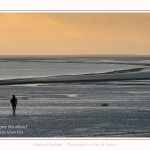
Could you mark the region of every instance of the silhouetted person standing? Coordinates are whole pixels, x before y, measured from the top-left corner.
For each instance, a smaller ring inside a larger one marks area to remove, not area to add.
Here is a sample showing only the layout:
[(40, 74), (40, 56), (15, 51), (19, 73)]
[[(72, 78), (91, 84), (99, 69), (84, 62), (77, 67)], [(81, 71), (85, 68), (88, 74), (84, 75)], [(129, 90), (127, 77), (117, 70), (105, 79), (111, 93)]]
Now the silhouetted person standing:
[(16, 95), (13, 95), (11, 100), (10, 101), (10, 102), (12, 105), (13, 114), (15, 114), (17, 102), (17, 100), (15, 96)]

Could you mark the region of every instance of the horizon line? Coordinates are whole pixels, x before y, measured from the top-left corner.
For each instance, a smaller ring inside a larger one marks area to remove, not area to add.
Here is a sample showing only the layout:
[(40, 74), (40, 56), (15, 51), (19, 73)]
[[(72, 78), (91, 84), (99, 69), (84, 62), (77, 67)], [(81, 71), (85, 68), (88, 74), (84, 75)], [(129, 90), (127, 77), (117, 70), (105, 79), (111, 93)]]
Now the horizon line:
[(150, 56), (150, 55), (142, 54), (69, 54), (61, 55), (63, 54), (57, 55), (53, 55), (55, 54), (49, 55), (45, 54), (41, 55), (37, 54), (33, 55), (26, 55), (22, 54), (24, 55), (16, 54), (18, 55), (13, 54), (11, 55), (0, 55), (0, 57), (3, 56), (148, 56), (146, 57)]

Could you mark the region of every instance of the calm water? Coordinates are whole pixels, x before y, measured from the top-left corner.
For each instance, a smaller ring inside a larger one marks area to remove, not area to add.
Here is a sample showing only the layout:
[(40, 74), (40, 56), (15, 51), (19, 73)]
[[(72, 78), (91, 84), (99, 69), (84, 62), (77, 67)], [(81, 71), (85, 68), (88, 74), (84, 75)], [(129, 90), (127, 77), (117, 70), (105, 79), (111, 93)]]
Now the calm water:
[[(0, 60), (0, 79), (8, 79), (17, 78), (38, 77), (52, 76), (63, 75), (75, 75), (82, 74), (99, 73), (117, 70), (136, 68), (141, 67), (141, 63), (149, 62), (148, 61), (149, 57), (138, 58), (118, 57), (55, 57), (25, 57), (21, 56), (19, 57), (1, 57)], [(132, 63), (138, 63), (133, 65)]]

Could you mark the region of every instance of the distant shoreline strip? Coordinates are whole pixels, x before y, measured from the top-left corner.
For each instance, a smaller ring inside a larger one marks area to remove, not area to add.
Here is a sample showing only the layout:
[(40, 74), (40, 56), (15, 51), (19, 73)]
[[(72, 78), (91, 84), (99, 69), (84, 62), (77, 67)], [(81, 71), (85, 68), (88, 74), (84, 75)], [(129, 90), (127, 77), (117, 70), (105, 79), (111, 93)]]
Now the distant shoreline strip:
[(105, 60), (99, 61), (87, 61), (77, 60), (79, 61), (65, 60), (66, 61), (62, 60), (26, 60), (18, 59), (20, 60), (16, 59), (18, 60), (14, 59), (6, 60), (0, 59), (0, 62), (35, 62), (40, 63), (38, 62), (43, 63), (71, 63), (75, 64), (73, 63), (80, 64), (117, 64), (124, 65), (122, 64), (127, 65), (133, 65), (146, 66), (150, 66), (150, 63), (146, 62), (135, 62), (119, 61), (109, 61)]

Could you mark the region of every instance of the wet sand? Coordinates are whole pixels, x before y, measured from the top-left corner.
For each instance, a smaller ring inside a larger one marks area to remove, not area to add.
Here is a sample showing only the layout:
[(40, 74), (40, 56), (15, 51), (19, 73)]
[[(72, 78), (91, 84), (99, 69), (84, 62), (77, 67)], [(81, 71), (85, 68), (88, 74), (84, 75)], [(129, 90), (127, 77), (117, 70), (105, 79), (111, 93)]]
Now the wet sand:
[[(103, 137), (104, 137), (108, 138), (106, 137), (115, 138), (117, 137), (122, 138), (129, 138), (127, 137), (132, 138), (132, 137), (135, 138), (142, 138), (140, 137), (145, 138), (150, 137), (150, 132), (146, 132), (148, 133), (126, 133), (122, 134), (108, 135), (102, 136)], [(101, 136), (100, 136), (100, 137), (101, 137)]]

